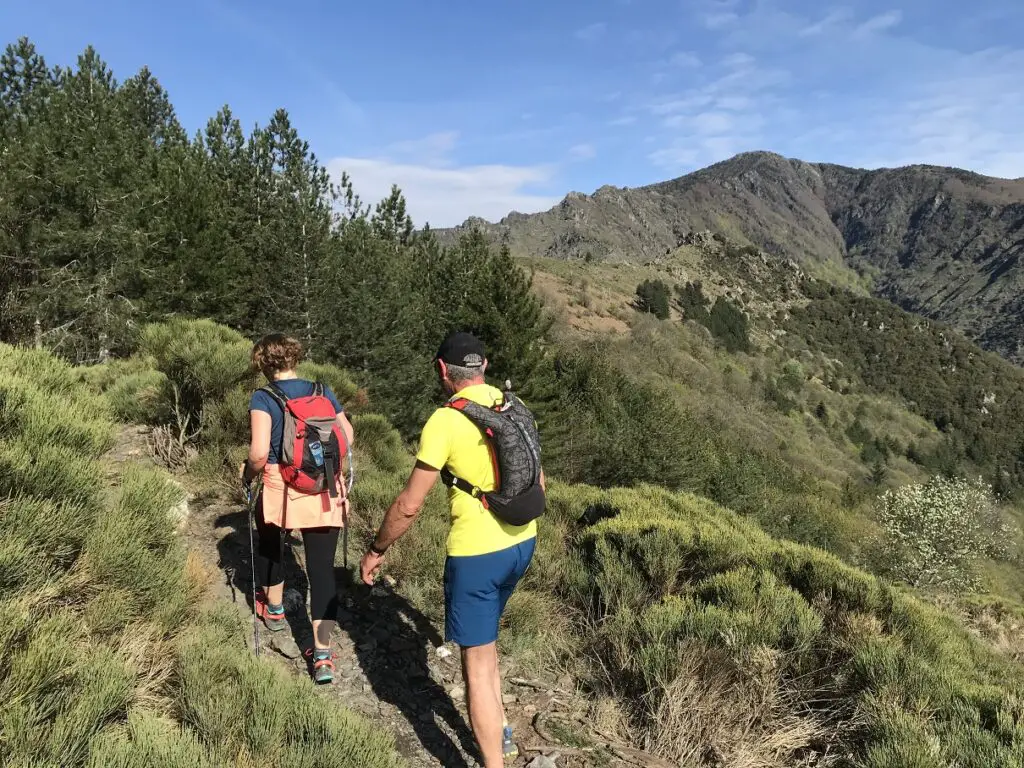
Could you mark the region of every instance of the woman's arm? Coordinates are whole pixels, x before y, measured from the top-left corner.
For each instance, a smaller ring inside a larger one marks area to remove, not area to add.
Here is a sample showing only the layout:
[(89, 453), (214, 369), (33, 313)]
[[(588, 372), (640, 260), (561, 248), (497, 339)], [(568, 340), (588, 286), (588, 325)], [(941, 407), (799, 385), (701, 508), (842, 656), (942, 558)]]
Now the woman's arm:
[(354, 429), (344, 412), (340, 412), (337, 416), (336, 421), (341, 428), (348, 442), (350, 449), (354, 444)]
[(271, 426), (272, 422), (270, 414), (259, 410), (251, 410), (250, 415), (251, 438), (248, 457), (243, 470), (243, 480), (247, 482), (251, 480), (265, 468), (269, 454), (270, 446)]

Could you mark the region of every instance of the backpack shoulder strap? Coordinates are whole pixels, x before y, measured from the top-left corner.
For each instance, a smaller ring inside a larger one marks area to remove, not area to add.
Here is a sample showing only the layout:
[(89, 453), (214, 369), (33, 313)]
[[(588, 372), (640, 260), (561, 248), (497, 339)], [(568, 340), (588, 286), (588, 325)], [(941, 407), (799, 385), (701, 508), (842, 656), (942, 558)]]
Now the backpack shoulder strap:
[(319, 381), (314, 382), (314, 386), (312, 395), (316, 397), (320, 397), (324, 396), (325, 390), (323, 382)]
[(283, 410), (286, 410), (287, 403), (290, 399), (280, 387), (275, 382), (271, 382), (266, 386), (261, 388), (260, 391), (266, 392), (268, 394), (280, 405)]

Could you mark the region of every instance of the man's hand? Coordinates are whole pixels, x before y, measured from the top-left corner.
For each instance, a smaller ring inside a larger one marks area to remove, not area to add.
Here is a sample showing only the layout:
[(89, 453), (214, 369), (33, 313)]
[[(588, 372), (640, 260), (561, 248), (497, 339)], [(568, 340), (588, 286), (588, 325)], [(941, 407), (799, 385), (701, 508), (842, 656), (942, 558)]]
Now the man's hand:
[(376, 554), (372, 551), (367, 551), (362, 559), (360, 569), (362, 581), (369, 586), (373, 586), (376, 578), (384, 561), (384, 556)]

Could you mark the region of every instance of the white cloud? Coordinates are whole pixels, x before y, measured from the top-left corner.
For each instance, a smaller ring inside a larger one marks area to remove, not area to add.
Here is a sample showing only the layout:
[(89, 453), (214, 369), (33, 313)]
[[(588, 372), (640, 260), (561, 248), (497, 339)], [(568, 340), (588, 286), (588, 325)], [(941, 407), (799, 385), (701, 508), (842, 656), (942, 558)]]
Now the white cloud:
[(883, 32), (896, 26), (902, 21), (902, 12), (898, 10), (893, 10), (875, 16), (858, 25), (854, 32), (854, 37), (865, 37), (879, 32)]
[(547, 166), (482, 165), (441, 167), (394, 162), (386, 159), (341, 157), (332, 160), (327, 164), (333, 178), (338, 178), (344, 170), (349, 174), (355, 189), (365, 203), (373, 203), (388, 196), (392, 184), (397, 184), (405, 195), (409, 212), (418, 228), (428, 222), (433, 228), (459, 225), (472, 214), (495, 222), (514, 210), (525, 213), (547, 210), (559, 201), (559, 197), (528, 192), (532, 186), (549, 184), (553, 176), (553, 169)]
[(592, 144), (586, 143), (581, 143), (570, 148), (569, 154), (572, 159), (581, 161), (593, 159), (597, 154), (596, 149)]
[(756, 61), (754, 57), (747, 53), (741, 52), (736, 52), (722, 59), (723, 66), (735, 69), (752, 66)]
[(733, 12), (721, 12), (719, 13), (713, 13), (705, 14), (702, 20), (705, 27), (711, 30), (719, 30), (731, 26), (740, 19), (739, 15)]
[(714, 103), (715, 107), (722, 110), (743, 111), (748, 109), (755, 103), (751, 98), (744, 96), (727, 96), (719, 97)]
[(819, 21), (808, 25), (799, 30), (798, 34), (804, 37), (817, 36), (834, 27), (852, 19), (852, 13), (848, 8), (832, 10), (823, 18)]
[(576, 30), (575, 37), (580, 40), (590, 43), (595, 43), (603, 38), (607, 30), (607, 24), (603, 22), (596, 22)]
[(401, 141), (390, 145), (385, 152), (389, 158), (408, 158), (429, 165), (445, 165), (450, 162), (449, 155), (456, 146), (459, 136), (459, 131), (446, 131), (434, 133), (419, 139)]
[(694, 53), (690, 51), (680, 51), (673, 54), (670, 58), (669, 63), (673, 66), (683, 68), (693, 68), (702, 66), (701, 59)]

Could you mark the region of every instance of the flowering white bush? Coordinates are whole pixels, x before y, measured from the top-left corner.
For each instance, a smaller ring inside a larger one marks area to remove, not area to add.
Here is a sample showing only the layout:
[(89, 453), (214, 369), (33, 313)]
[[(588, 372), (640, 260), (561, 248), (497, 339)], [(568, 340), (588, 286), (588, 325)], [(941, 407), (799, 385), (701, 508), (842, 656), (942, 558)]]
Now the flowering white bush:
[(1005, 542), (1009, 529), (1001, 520), (990, 486), (980, 480), (953, 479), (936, 477), (924, 484), (909, 485), (885, 492), (879, 499), (879, 519), (885, 531), (887, 554), (892, 575), (915, 586), (942, 585), (957, 588), (969, 587), (974, 583), (973, 573), (976, 562), (987, 554), (997, 554)]

